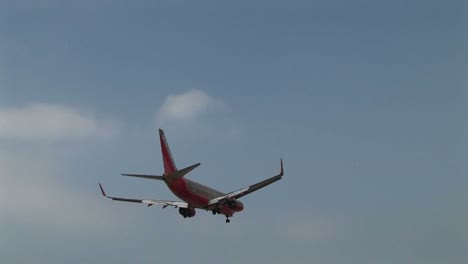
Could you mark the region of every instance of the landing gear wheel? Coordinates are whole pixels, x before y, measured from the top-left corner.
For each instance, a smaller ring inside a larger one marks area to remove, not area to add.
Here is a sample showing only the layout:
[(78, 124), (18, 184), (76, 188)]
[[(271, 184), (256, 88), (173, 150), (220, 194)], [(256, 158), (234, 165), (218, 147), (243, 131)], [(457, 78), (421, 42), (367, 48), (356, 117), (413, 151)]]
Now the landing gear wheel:
[(230, 221), (229, 217), (233, 216), (231, 215), (226, 215), (226, 223), (230, 223)]
[(212, 210), (213, 215), (220, 214), (221, 211), (220, 208), (217, 207)]

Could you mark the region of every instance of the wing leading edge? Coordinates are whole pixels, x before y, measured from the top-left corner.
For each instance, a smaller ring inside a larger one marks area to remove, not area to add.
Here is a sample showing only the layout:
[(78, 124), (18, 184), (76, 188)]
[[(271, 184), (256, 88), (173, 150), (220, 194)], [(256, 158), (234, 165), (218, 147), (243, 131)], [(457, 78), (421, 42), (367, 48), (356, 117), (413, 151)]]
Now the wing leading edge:
[(176, 208), (187, 208), (188, 204), (185, 202), (176, 201), (162, 200), (139, 199), (124, 198), (118, 197), (107, 196), (101, 184), (99, 182), (99, 185), (101, 192), (103, 196), (112, 200), (119, 201), (129, 202), (146, 204), (149, 206), (147, 207), (154, 205), (162, 205), (163, 207), (164, 208), (168, 206), (173, 206)]
[(211, 206), (217, 204), (223, 204), (228, 201), (234, 199), (238, 199), (246, 195), (256, 191), (273, 183), (281, 179), (284, 174), (283, 161), (281, 158), (281, 165), (279, 174), (267, 179), (257, 183), (241, 189), (234, 191), (222, 196), (217, 197), (213, 199), (208, 202), (208, 206)]

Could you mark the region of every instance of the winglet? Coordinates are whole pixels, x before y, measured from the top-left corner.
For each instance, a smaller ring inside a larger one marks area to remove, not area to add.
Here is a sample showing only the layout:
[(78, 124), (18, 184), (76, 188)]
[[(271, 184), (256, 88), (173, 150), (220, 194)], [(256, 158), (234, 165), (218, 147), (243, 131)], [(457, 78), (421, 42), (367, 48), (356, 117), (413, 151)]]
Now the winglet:
[(99, 185), (102, 195), (107, 198), (107, 196), (100, 182)]
[(279, 176), (283, 176), (284, 174), (283, 162), (282, 157), (280, 161), (281, 165), (280, 172), (278, 175)]

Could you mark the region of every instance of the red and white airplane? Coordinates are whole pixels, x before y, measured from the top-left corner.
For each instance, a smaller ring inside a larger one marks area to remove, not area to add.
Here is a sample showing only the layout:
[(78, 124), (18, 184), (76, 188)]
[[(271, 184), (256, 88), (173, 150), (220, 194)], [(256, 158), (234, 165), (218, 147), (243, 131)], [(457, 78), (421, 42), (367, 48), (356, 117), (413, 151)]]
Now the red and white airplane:
[(235, 212), (239, 212), (244, 209), (244, 205), (238, 199), (262, 188), (281, 179), (283, 175), (283, 163), (281, 159), (281, 168), (279, 174), (263, 181), (241, 189), (228, 193), (223, 193), (183, 177), (188, 173), (200, 165), (200, 163), (195, 164), (180, 170), (177, 169), (164, 134), (163, 130), (159, 129), (160, 142), (164, 167), (164, 175), (124, 174), (121, 175), (141, 178), (164, 181), (171, 191), (179, 198), (184, 201), (155, 200), (143, 199), (132, 199), (108, 196), (99, 182), (100, 189), (103, 196), (112, 200), (139, 203), (147, 204), (148, 206), (157, 205), (161, 205), (165, 208), (171, 206), (179, 208), (179, 212), (184, 218), (196, 216), (195, 208), (211, 211), (214, 215), (219, 214), (225, 215), (227, 223), (231, 222), (229, 218), (233, 216)]

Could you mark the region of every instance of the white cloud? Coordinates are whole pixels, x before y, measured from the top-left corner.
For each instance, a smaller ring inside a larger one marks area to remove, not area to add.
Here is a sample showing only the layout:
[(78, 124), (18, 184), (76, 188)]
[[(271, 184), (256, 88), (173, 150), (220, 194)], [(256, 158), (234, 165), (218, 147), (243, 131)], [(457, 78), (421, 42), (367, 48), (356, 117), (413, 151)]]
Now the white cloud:
[(108, 119), (97, 118), (94, 114), (66, 106), (50, 104), (31, 104), (23, 107), (0, 108), (0, 142), (9, 142), (8, 147), (0, 148), (0, 216), (0, 228), (6, 227), (10, 223), (15, 223), (21, 226), (28, 226), (73, 231), (105, 229), (110, 226), (110, 220), (98, 205), (97, 187), (93, 190), (97, 192), (91, 195), (76, 188), (66, 180), (68, 175), (66, 158), (58, 152), (54, 145), (16, 144), (20, 141), (36, 141), (48, 143), (57, 141), (80, 140), (94, 138), (111, 138), (121, 131), (119, 123)]
[(41, 103), (36, 103), (25, 107), (9, 108), (0, 108), (0, 139), (31, 140), (74, 140), (83, 139), (91, 137), (103, 137), (105, 138), (112, 137), (119, 133), (120, 128), (120, 124), (115, 121), (106, 119), (102, 120), (98, 120), (94, 115), (85, 113), (76, 109), (67, 106)]
[(193, 121), (202, 116), (209, 113), (213, 113), (226, 107), (223, 101), (212, 97), (206, 94), (205, 92), (196, 89), (177, 95), (169, 95), (164, 101), (156, 116), (158, 123), (177, 122), (184, 122)]
[(241, 134), (241, 130), (236, 124), (231, 115), (230, 109), (224, 101), (218, 98), (215, 98), (200, 90), (195, 89), (179, 94), (172, 94), (167, 96), (161, 106), (156, 113), (156, 126), (167, 129), (173, 136), (181, 131), (191, 131), (190, 135), (184, 133), (183, 137), (187, 139), (188, 135), (193, 140), (198, 140), (202, 138), (219, 139), (225, 140), (237, 138)]
[(66, 174), (64, 166), (65, 161), (51, 151), (25, 150), (16, 150), (12, 151), (0, 150), (0, 215), (0, 227), (6, 227), (9, 221), (21, 225), (67, 231), (101, 230), (112, 226), (110, 217), (99, 204), (97, 199), (102, 198), (98, 195), (98, 187), (94, 188), (96, 195), (81, 192), (72, 187), (63, 180)]

